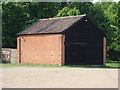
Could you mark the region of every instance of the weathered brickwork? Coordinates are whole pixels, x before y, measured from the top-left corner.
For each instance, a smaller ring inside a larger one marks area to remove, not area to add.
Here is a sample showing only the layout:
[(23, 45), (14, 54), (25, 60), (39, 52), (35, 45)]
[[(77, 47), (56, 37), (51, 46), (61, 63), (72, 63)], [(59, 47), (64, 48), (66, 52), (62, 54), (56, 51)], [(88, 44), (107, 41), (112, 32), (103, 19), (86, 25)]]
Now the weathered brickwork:
[(62, 65), (64, 64), (63, 57), (63, 35), (59, 34), (54, 34), (50, 35), (46, 34), (48, 35), (34, 35), (24, 36), (20, 36), (17, 40), (18, 43), (17, 44), (18, 50), (19, 54), (18, 52), (18, 57), (19, 63), (30, 63), (45, 64), (58, 65)]

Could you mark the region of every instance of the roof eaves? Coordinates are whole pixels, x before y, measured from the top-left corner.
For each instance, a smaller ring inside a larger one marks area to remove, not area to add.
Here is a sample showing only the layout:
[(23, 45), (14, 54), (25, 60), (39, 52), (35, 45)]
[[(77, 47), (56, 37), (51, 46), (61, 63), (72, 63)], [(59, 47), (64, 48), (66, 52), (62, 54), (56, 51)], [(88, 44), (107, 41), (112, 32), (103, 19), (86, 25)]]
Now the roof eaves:
[(45, 20), (58, 19), (63, 19), (61, 18), (65, 19), (64, 18), (76, 17), (80, 16), (83, 17), (87, 15), (85, 14), (82, 15), (72, 16), (58, 17), (50, 18), (38, 19), (41, 20)]
[(17, 36), (23, 36), (26, 35), (24, 36), (29, 35), (41, 35), (52, 34), (63, 34), (61, 33), (57, 32), (59, 33), (41, 33), (29, 34), (21, 34)]

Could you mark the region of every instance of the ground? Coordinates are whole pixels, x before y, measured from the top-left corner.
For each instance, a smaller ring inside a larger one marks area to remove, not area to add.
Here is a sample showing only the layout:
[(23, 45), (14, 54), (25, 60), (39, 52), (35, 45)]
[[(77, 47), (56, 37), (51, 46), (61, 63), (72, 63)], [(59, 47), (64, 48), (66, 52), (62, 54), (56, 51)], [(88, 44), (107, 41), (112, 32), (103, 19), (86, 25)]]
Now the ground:
[(2, 71), (3, 71), (2, 75), (2, 87), (5, 88), (118, 88), (118, 69), (112, 68), (82, 68), (84, 67), (78, 68), (80, 67), (75, 68), (71, 67), (73, 68), (54, 67), (38, 67), (20, 66), (14, 66), (16, 67), (3, 68)]

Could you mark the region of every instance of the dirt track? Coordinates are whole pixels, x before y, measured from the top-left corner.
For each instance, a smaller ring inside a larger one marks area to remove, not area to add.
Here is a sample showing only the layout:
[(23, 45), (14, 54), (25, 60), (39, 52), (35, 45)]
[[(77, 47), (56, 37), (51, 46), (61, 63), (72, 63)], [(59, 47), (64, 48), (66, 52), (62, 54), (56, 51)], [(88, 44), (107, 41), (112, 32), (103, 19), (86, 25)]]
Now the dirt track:
[(5, 88), (118, 88), (118, 70), (116, 69), (110, 69), (86, 68), (47, 68), (29, 67), (11, 67), (9, 68), (3, 68), (2, 87)]

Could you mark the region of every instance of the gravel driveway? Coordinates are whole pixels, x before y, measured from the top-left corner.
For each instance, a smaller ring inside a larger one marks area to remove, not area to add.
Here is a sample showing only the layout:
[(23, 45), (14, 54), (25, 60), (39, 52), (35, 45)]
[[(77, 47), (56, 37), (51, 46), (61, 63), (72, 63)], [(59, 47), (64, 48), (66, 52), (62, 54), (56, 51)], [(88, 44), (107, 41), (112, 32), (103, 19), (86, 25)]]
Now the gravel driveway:
[(3, 68), (3, 71), (2, 76), (3, 74), (2, 81), (2, 87), (5, 88), (118, 88), (118, 69), (111, 69), (93, 68), (49, 68), (31, 67), (12, 67), (8, 68)]

